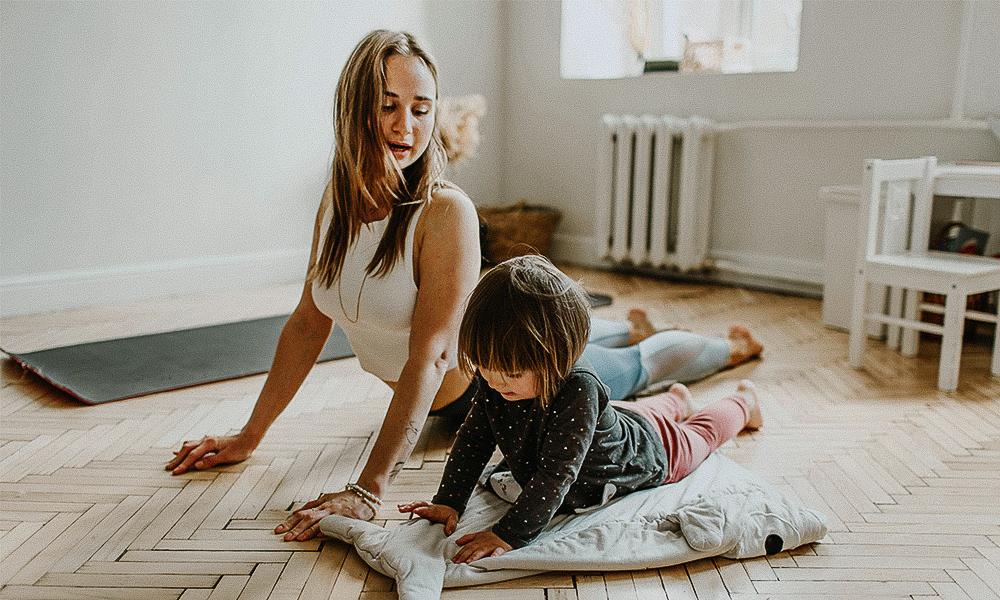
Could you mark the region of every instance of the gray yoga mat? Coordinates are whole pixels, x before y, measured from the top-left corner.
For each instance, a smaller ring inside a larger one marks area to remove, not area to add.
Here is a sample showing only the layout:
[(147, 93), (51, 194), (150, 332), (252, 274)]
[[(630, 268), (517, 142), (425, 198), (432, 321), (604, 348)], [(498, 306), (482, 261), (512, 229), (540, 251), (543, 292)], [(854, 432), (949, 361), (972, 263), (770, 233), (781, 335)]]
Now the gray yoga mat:
[[(269, 369), (281, 330), (289, 315), (281, 315), (267, 318), (68, 346), (26, 353), (7, 353), (15, 360), (50, 383), (88, 404), (99, 404), (191, 386), (263, 373)], [(353, 356), (353, 352), (343, 331), (336, 325), (318, 361), (323, 361)]]

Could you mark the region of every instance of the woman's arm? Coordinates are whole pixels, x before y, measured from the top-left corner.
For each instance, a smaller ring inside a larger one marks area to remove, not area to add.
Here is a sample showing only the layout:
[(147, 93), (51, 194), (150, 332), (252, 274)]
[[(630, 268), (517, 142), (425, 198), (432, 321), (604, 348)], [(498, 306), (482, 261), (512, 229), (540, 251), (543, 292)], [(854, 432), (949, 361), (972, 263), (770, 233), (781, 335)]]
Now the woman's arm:
[[(478, 280), (480, 257), (476, 211), (469, 198), (457, 190), (446, 189), (438, 192), (424, 210), (416, 229), (415, 274), (418, 289), (409, 341), (409, 353), (375, 443), (357, 484), (377, 496), (383, 496), (412, 451), (446, 372), (456, 366), (457, 336), (466, 301)], [(343, 493), (326, 495), (306, 505), (308, 511), (297, 511), (277, 529), (278, 534), (287, 530), (286, 540), (311, 538), (315, 534), (319, 519), (331, 513), (342, 513)], [(362, 504), (351, 516), (372, 517), (372, 510)]]
[(478, 280), (480, 260), (477, 219), (475, 209), (468, 197), (456, 190), (446, 189), (436, 193), (433, 200), (425, 209), (427, 213), (418, 228), (419, 252), (415, 257), (418, 290), (409, 340), (409, 357), (402, 371), (384, 421), (369, 459), (359, 479), (359, 485), (379, 495), (385, 492), (411, 452), (446, 372), (457, 365), (457, 337), (466, 302)]
[[(177, 475), (192, 469), (206, 469), (221, 464), (239, 462), (247, 459), (260, 442), (271, 424), (286, 407), (305, 379), (325, 345), (333, 326), (333, 321), (320, 312), (313, 300), (311, 292), (312, 283), (307, 281), (298, 305), (283, 327), (267, 378), (249, 421), (237, 436), (208, 436), (196, 441), (186, 441), (165, 468)], [(332, 187), (328, 184), (315, 221), (310, 267), (317, 261), (323, 218), (332, 200)]]

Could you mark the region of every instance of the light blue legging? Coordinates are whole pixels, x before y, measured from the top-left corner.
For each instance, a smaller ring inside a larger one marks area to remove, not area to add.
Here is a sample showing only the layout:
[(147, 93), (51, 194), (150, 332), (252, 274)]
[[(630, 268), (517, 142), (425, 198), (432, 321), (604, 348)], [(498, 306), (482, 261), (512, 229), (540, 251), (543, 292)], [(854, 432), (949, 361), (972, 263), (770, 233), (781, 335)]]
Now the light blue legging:
[(705, 336), (682, 330), (670, 330), (658, 332), (637, 344), (629, 346), (629, 328), (626, 322), (592, 318), (590, 338), (583, 355), (592, 363), (600, 379), (611, 389), (611, 400), (622, 400), (654, 384), (668, 381), (679, 382), (689, 382), (701, 379), (724, 368), (729, 361), (730, 349), (728, 340)]

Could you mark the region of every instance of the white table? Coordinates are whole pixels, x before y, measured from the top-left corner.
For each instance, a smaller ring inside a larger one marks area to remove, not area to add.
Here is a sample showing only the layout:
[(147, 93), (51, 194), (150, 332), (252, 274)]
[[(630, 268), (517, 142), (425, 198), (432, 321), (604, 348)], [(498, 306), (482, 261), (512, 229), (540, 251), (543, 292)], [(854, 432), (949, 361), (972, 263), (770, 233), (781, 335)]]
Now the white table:
[[(1000, 237), (1000, 205), (994, 200), (1000, 200), (1000, 163), (970, 165), (954, 164), (940, 164), (936, 170), (934, 182), (934, 195), (953, 197), (958, 200), (951, 220), (962, 221), (976, 229), (990, 231), (992, 239), (986, 250), (988, 255), (992, 255), (1000, 250), (997, 242)], [(984, 198), (982, 204), (976, 201)]]
[(972, 198), (983, 198), (1000, 199), (1000, 163), (996, 164), (980, 165), (941, 164), (936, 168), (934, 190), (936, 195)]

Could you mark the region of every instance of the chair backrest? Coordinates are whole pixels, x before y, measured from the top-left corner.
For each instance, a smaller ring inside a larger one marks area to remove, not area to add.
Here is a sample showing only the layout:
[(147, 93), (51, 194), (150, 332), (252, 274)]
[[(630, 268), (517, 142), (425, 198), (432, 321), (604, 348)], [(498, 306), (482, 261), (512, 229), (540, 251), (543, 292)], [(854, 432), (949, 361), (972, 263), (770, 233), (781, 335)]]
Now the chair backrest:
[(880, 254), (927, 253), (929, 242), (934, 176), (936, 169), (936, 157), (924, 157), (916, 159), (901, 159), (887, 160), (869, 159), (864, 162), (863, 211), (859, 223), (861, 245), (858, 256), (859, 260), (871, 259)]

